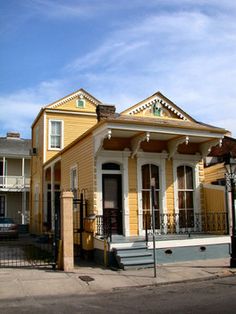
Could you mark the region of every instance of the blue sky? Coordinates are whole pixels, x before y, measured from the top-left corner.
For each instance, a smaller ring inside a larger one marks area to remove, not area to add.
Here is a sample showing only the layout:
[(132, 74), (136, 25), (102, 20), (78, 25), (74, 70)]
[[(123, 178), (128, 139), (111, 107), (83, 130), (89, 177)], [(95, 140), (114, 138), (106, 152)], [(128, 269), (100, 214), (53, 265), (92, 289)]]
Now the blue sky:
[(161, 92), (197, 120), (226, 128), (232, 131), (232, 136), (236, 135), (236, 0), (230, 0), (112, 0), (0, 0), (0, 136), (4, 136), (7, 131), (19, 131), (24, 138), (31, 137), (31, 124), (41, 107), (78, 89), (83, 88), (100, 100), (116, 106), (118, 112), (147, 97), (157, 91)]

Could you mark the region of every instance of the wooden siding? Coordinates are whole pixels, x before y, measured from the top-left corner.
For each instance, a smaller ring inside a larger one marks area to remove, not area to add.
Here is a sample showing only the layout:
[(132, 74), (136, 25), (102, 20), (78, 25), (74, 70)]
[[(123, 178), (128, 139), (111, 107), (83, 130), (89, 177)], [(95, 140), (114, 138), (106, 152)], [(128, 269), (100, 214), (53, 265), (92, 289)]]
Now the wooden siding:
[[(31, 206), (30, 207), (30, 232), (38, 234), (42, 232), (42, 222), (43, 200), (43, 172), (42, 168), (43, 162), (43, 158), (44, 136), (44, 129), (43, 125), (44, 119), (42, 114), (34, 126), (32, 130), (32, 147), (38, 148), (37, 149), (37, 155), (32, 156), (31, 163), (31, 173), (30, 202)], [(35, 194), (34, 188), (37, 183), (39, 190), (39, 198), (36, 205)], [(38, 146), (36, 147), (35, 131), (38, 126)], [(38, 210), (36, 211), (37, 206)]]
[(78, 174), (78, 186), (79, 192), (84, 189), (86, 192), (86, 196), (88, 200), (88, 211), (93, 213), (94, 207), (93, 209), (94, 203), (94, 170), (93, 143), (93, 139), (91, 135), (85, 138), (74, 146), (69, 150), (65, 151), (62, 155), (61, 164), (61, 190), (70, 190), (71, 186), (70, 185), (70, 173), (72, 167), (77, 166)]
[(79, 112), (91, 112), (95, 113), (96, 111), (96, 105), (94, 104), (90, 101), (85, 98), (83, 98), (85, 101), (85, 106), (86, 107), (82, 108), (77, 107), (77, 100), (81, 98), (78, 95), (76, 98), (69, 100), (64, 103), (63, 103), (60, 105), (55, 107), (56, 110), (67, 110)]
[(205, 180), (204, 182), (207, 183), (211, 183), (216, 181), (220, 179), (224, 179), (225, 178), (225, 174), (226, 170), (225, 171), (224, 163), (219, 163), (205, 168), (204, 170)]
[(226, 211), (225, 196), (225, 187), (223, 186), (219, 186), (207, 184), (204, 184), (203, 186), (205, 205), (205, 211), (210, 212), (222, 212)]
[(137, 185), (137, 163), (136, 159), (129, 158), (128, 162), (129, 176), (128, 182), (129, 184), (129, 197), (130, 225), (130, 235), (133, 236), (138, 235), (138, 204)]
[(80, 115), (82, 116), (65, 113), (67, 114), (61, 114), (57, 113), (53, 114), (49, 113), (47, 114), (46, 125), (47, 123), (46, 132), (47, 135), (46, 140), (46, 149), (47, 153), (46, 156), (46, 160), (47, 160), (54, 156), (54, 155), (58, 153), (58, 150), (48, 150), (48, 144), (49, 136), (48, 138), (49, 128), (49, 120), (52, 119), (59, 120), (63, 120), (64, 122), (64, 148), (74, 140), (84, 133), (91, 127), (97, 123), (97, 120), (95, 116), (86, 116)]
[(173, 170), (173, 165), (172, 160), (166, 160), (166, 199), (167, 209), (167, 213), (174, 213), (174, 187)]

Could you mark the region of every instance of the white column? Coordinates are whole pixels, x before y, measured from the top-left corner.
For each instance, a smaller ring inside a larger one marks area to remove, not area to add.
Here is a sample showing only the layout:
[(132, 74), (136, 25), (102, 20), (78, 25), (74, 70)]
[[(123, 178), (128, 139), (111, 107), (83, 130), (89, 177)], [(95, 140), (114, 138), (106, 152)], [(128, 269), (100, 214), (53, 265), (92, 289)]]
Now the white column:
[(51, 168), (51, 222), (52, 230), (54, 230), (55, 226), (54, 222), (55, 208), (55, 196), (54, 187), (55, 183), (54, 176), (54, 165), (52, 165)]
[(25, 220), (26, 206), (26, 198), (25, 181), (25, 160), (26, 159), (22, 158), (22, 183), (23, 187), (22, 194), (22, 207), (21, 214), (22, 224), (25, 224)]
[(6, 168), (6, 159), (7, 158), (3, 157), (3, 186), (4, 188), (6, 183), (5, 179), (6, 181), (5, 177), (6, 173), (5, 174)]

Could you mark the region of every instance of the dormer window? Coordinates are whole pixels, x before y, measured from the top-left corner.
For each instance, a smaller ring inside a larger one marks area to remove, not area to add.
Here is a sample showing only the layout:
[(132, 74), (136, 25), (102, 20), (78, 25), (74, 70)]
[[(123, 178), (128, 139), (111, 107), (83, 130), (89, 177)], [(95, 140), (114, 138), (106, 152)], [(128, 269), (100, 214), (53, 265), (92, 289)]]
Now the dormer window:
[(154, 104), (153, 107), (153, 115), (156, 116), (162, 116), (162, 108), (160, 107), (156, 104)]
[(77, 98), (76, 105), (76, 107), (79, 108), (85, 108), (85, 102), (86, 104), (85, 100), (81, 94), (78, 100)]

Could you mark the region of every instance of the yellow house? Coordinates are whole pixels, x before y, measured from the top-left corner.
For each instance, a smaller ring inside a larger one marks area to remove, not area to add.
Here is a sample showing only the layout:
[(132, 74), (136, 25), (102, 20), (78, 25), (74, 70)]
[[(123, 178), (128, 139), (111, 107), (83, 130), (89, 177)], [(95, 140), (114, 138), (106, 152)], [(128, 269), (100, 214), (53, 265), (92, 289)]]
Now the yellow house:
[[(196, 231), (201, 232), (206, 232), (206, 210), (202, 185), (204, 178), (203, 158), (208, 154), (211, 148), (221, 142), (226, 130), (198, 122), (162, 94), (158, 92), (125, 110), (119, 114), (115, 112), (115, 107), (105, 105), (81, 88), (74, 93), (59, 100), (47, 106), (40, 111), (32, 126), (32, 139), (33, 147), (31, 197), (31, 232), (38, 233), (54, 229), (54, 216), (61, 191), (73, 191), (76, 199), (82, 191), (88, 203), (86, 215), (94, 214), (97, 218), (97, 229), (93, 232), (94, 242), (92, 246), (99, 249), (101, 237), (105, 232), (105, 224), (109, 224), (109, 233), (114, 239), (136, 237), (142, 237), (150, 231), (153, 225), (151, 217), (152, 209), (152, 190), (155, 196), (154, 212), (156, 233), (160, 235), (165, 234), (182, 234)], [(76, 204), (75, 212), (79, 210)]]

